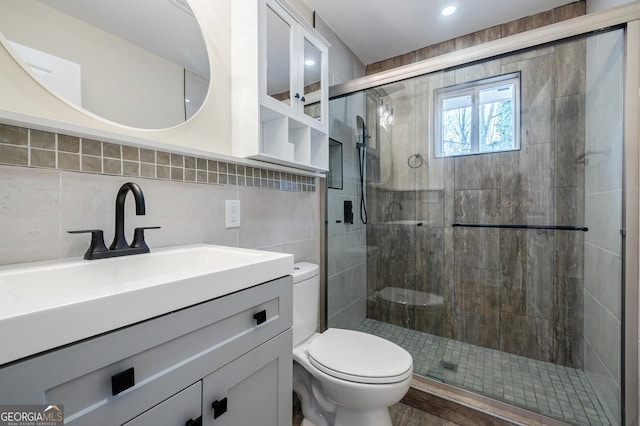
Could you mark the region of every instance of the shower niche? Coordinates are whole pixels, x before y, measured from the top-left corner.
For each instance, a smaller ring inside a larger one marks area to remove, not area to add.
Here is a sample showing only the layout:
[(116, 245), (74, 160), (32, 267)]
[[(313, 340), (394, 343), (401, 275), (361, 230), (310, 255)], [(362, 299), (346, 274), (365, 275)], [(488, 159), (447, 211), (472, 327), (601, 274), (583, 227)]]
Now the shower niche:
[(327, 188), (343, 190), (343, 145), (342, 143), (330, 138), (329, 141), (329, 170), (327, 176)]

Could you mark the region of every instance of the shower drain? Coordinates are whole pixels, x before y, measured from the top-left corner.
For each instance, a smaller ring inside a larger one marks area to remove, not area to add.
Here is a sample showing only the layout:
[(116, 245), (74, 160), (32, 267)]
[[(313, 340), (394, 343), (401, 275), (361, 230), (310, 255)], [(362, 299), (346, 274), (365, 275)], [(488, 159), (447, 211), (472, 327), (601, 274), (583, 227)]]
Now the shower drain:
[(439, 364), (439, 368), (429, 369), (426, 375), (428, 377), (439, 381), (445, 384), (445, 378), (446, 374), (444, 370), (453, 372), (457, 372), (458, 364), (449, 361), (441, 360)]
[(441, 367), (446, 370), (450, 371), (455, 372), (457, 371), (458, 365), (454, 363), (443, 360), (441, 360), (440, 363)]

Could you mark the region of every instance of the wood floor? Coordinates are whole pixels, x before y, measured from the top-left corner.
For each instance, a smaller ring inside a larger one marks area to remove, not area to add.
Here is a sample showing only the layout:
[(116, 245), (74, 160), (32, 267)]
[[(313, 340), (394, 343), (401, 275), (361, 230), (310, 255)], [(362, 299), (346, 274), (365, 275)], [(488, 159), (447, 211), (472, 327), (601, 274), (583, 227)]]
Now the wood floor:
[(448, 421), (440, 417), (429, 414), (425, 412), (401, 403), (398, 403), (391, 407), (390, 408), (390, 412), (393, 426), (423, 426), (427, 425), (432, 426), (461, 426), (456, 423)]
[[(510, 426), (518, 425), (539, 426), (560, 426), (566, 423), (477, 395), (461, 391), (422, 377), (414, 376), (411, 387), (401, 402), (390, 407), (390, 413), (393, 426)], [(294, 392), (293, 397), (293, 426), (300, 426), (302, 422), (302, 414), (299, 400)]]
[[(399, 403), (389, 408), (393, 426), (423, 426), (427, 425), (432, 426), (461, 426), (456, 423), (451, 422), (436, 416), (429, 414), (417, 409), (401, 403)], [(302, 419), (301, 413), (295, 410), (293, 420), (293, 426), (300, 426)]]

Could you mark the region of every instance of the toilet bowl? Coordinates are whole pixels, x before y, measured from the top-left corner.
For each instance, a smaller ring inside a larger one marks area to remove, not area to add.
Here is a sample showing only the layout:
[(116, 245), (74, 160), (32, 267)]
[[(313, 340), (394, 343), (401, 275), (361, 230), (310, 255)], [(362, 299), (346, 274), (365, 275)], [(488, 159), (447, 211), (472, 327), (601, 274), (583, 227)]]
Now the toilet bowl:
[(379, 337), (357, 331), (331, 328), (322, 333), (317, 333), (318, 319), (319, 283), (318, 266), (310, 263), (297, 263), (293, 275), (294, 279), (293, 354), (294, 365), (293, 388), (300, 398), (305, 425), (326, 426), (391, 426), (388, 407), (399, 401), (408, 391), (413, 371), (412, 357), (407, 351), (395, 344)]

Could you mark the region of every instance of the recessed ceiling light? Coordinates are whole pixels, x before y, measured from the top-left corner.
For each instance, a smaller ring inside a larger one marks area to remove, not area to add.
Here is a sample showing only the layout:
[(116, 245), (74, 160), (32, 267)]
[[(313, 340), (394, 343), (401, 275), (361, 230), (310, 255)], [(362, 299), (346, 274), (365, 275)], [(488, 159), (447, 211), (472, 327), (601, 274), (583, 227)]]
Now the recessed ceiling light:
[(441, 12), (443, 16), (448, 16), (452, 14), (456, 11), (456, 7), (454, 6), (446, 6), (448, 7), (443, 8)]
[(312, 59), (306, 59), (308, 60), (304, 60), (306, 61), (304, 62), (306, 66), (311, 66), (315, 65), (315, 61)]

